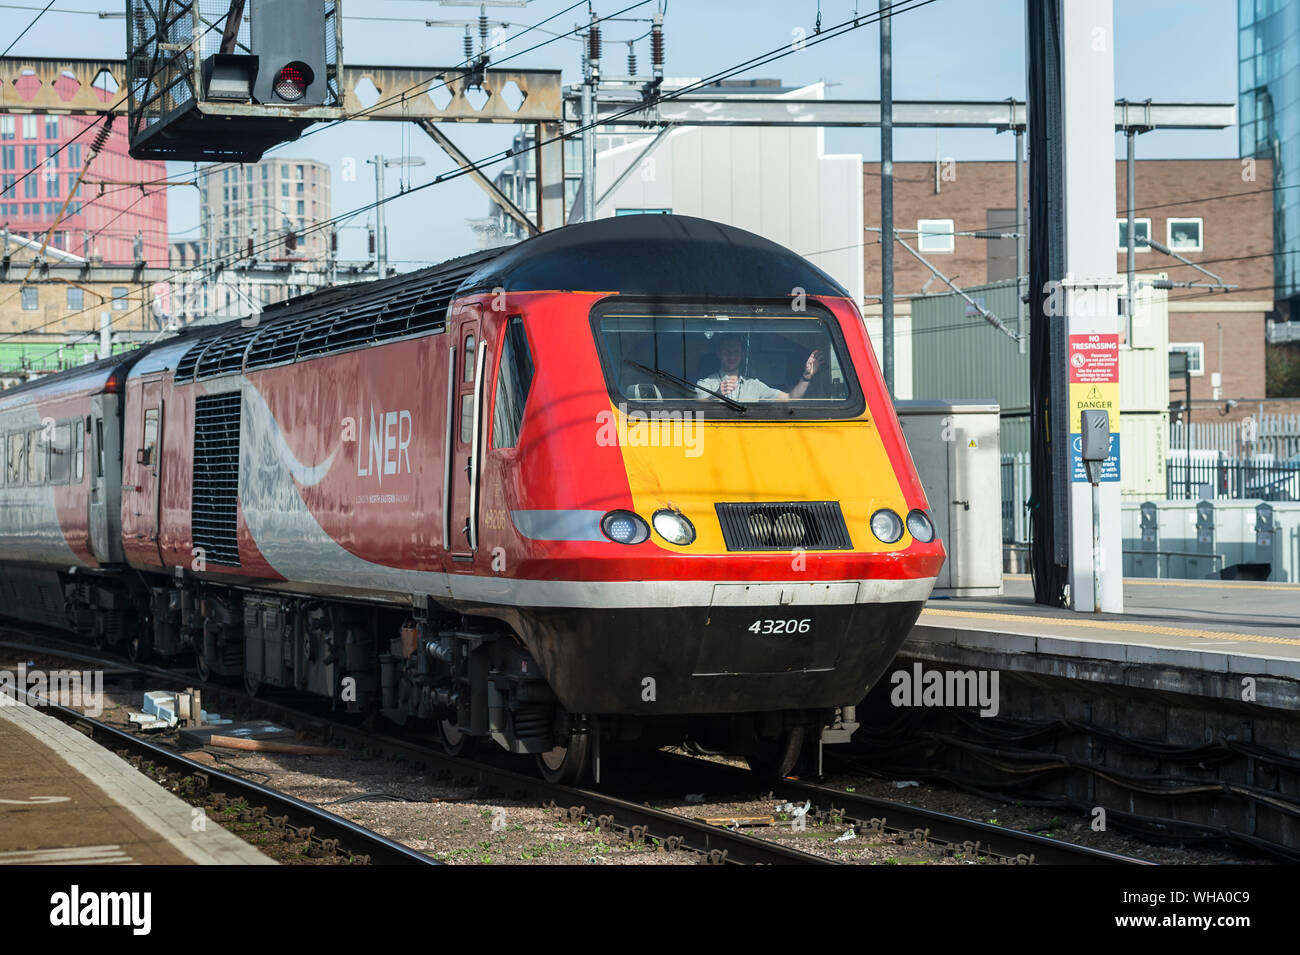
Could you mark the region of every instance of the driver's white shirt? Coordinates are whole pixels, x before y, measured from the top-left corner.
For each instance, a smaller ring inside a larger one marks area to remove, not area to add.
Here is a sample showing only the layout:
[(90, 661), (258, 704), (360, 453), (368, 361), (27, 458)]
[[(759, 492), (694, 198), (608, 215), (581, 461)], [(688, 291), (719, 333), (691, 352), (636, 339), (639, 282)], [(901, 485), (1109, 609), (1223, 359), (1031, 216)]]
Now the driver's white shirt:
[[(779, 400), (783, 393), (758, 379), (739, 376), (735, 388), (725, 396), (741, 403), (766, 400)], [(698, 380), (696, 384), (697, 388), (707, 389), (721, 394), (723, 377), (720, 371), (713, 376)], [(704, 392), (703, 397), (710, 398), (715, 397)]]

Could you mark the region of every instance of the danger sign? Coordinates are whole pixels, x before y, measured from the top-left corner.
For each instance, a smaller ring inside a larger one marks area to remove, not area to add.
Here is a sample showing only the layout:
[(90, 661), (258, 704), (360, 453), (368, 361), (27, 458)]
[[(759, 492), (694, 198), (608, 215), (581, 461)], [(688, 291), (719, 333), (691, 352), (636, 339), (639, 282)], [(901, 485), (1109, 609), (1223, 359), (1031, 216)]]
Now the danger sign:
[(1087, 482), (1080, 451), (1081, 414), (1084, 409), (1108, 411), (1111, 433), (1110, 454), (1103, 468), (1101, 482), (1114, 482), (1120, 479), (1119, 455), (1120, 407), (1118, 334), (1083, 334), (1069, 336), (1069, 417), (1072, 442), (1072, 479), (1077, 482)]

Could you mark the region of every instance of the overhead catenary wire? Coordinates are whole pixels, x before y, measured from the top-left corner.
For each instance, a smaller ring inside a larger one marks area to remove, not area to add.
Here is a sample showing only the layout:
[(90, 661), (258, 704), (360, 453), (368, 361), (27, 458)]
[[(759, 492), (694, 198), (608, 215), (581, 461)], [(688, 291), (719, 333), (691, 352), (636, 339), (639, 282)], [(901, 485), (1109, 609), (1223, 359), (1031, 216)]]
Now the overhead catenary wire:
[[(936, 0), (901, 0), (888, 7), (823, 29), (822, 33), (808, 40), (799, 49), (786, 44), (748, 59), (683, 87), (651, 96), (642, 102), (609, 116), (598, 117), (590, 124), (592, 128), (690, 93), (747, 70), (779, 60), (814, 45), (833, 39), (876, 22), (883, 14), (896, 15), (929, 5)], [(580, 127), (548, 140), (539, 140), (518, 150), (509, 148), (495, 152), (477, 161), (470, 167), (451, 170), (397, 195), (382, 198), (345, 213), (314, 224), (301, 231), (305, 235), (351, 219), (370, 211), (382, 204), (470, 174), (472, 169), (504, 160), (522, 152), (529, 152), (580, 134), (588, 127)], [(253, 256), (258, 251), (278, 244), (278, 238), (254, 247), (250, 252), (229, 254), (216, 262), (174, 271), (159, 282), (198, 272), (208, 272), (214, 267), (220, 269)], [(92, 310), (88, 308), (36, 327), (40, 329)], [(92, 330), (72, 340), (69, 344), (100, 334), (98, 330)], [(29, 330), (0, 336), (0, 341), (33, 333)]]

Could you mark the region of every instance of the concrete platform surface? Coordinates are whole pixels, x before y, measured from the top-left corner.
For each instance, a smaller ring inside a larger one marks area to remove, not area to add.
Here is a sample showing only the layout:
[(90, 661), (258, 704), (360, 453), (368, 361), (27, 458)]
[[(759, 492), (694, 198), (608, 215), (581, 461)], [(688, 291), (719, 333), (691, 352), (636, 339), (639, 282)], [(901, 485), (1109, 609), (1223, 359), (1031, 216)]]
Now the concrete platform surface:
[(1001, 598), (930, 599), (901, 654), (954, 664), (1002, 667), (1047, 675), (1085, 678), (1201, 695), (1240, 695), (1242, 676), (1262, 677), (1256, 702), (1271, 706), (1300, 707), (1300, 585), (1233, 581), (1125, 579), (1125, 614), (1084, 614), (1033, 604), (1031, 580), (1025, 575), (1007, 575)]
[(272, 860), (210, 818), (196, 823), (195, 809), (113, 754), (63, 722), (4, 696), (0, 711), (0, 864), (274, 864)]

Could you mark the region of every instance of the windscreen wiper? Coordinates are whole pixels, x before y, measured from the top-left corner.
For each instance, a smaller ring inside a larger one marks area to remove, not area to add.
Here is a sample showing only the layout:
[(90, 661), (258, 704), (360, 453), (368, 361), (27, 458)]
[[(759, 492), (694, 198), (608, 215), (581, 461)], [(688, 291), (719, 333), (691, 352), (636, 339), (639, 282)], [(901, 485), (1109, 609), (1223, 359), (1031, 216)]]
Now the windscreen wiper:
[(652, 368), (639, 362), (629, 359), (624, 359), (624, 362), (659, 378), (678, 385), (691, 392), (703, 391), (718, 398), (735, 410), (741, 413), (746, 413), (747, 409), (744, 405), (718, 392), (690, 382), (663, 370), (658, 368)]

